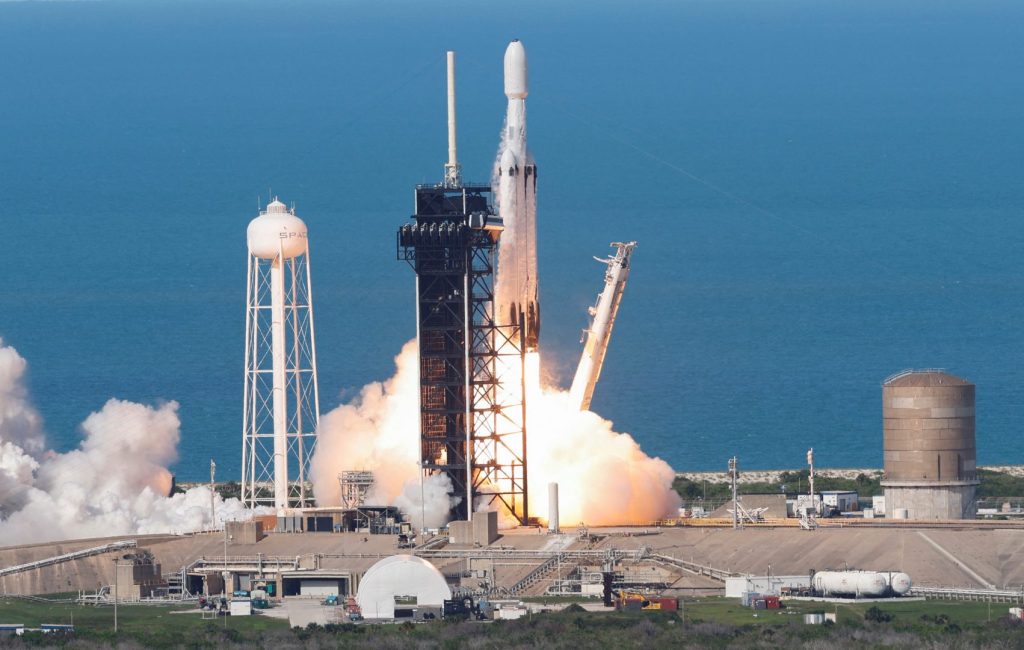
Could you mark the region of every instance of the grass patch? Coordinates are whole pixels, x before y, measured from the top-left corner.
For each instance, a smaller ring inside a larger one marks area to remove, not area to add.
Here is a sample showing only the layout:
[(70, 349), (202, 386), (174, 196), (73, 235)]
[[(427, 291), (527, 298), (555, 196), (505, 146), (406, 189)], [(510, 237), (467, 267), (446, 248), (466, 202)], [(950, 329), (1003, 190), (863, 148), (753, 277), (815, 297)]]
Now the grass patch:
[[(119, 606), (120, 635), (112, 635), (113, 608), (0, 599), (0, 621), (35, 625), (42, 623), (69, 623), (73, 617), (83, 647), (114, 645), (153, 648), (237, 648), (260, 647), (300, 648), (431, 648), (493, 650), (512, 648), (705, 648), (826, 647), (830, 650), (851, 647), (917, 647), (921, 645), (968, 647), (1009, 647), (1019, 642), (1024, 630), (1005, 619), (1008, 604), (992, 604), (990, 624), (988, 603), (941, 601), (925, 601), (881, 603), (833, 603), (789, 601), (783, 610), (754, 610), (740, 606), (737, 600), (715, 597), (684, 600), (682, 612), (586, 612), (577, 607), (565, 611), (532, 615), (511, 622), (439, 621), (420, 624), (311, 626), (305, 629), (289, 629), (285, 621), (263, 617), (228, 618), (226, 630), (223, 620), (203, 620), (196, 614), (173, 614), (180, 606)], [(803, 625), (803, 613), (837, 612), (839, 625)], [(8, 642), (13, 647), (62, 642), (59, 638), (26, 637)], [(885, 622), (866, 621), (864, 614), (873, 606), (888, 616), (873, 616)]]
[[(19, 599), (0, 599), (0, 623), (21, 623), (28, 627), (37, 627), (43, 623), (64, 624), (74, 624), (79, 630), (100, 631), (113, 631), (114, 606), (97, 606), (72, 603), (43, 603)], [(223, 620), (203, 620), (199, 614), (172, 614), (194, 608), (188, 606), (139, 605), (119, 604), (118, 609), (118, 630), (128, 633), (193, 630), (214, 626), (224, 627)], [(262, 630), (287, 627), (287, 621), (261, 616), (228, 617), (227, 627), (243, 630)]]

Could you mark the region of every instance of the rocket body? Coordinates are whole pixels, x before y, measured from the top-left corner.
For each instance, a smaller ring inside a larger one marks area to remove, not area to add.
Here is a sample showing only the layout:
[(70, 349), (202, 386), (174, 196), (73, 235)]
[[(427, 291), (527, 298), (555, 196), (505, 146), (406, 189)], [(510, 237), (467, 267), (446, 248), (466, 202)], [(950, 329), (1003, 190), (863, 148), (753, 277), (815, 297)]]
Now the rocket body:
[(495, 302), (495, 320), (500, 325), (520, 325), (526, 352), (538, 349), (540, 325), (540, 312), (538, 296), (536, 230), (536, 189), (537, 167), (527, 147), (526, 126), (527, 67), (525, 50), (519, 41), (512, 41), (506, 51), (504, 61), (504, 86), (508, 104), (505, 124), (496, 174), (498, 207), (505, 228), (500, 241)]
[(596, 384), (600, 376), (611, 335), (626, 283), (629, 275), (632, 252), (637, 242), (613, 242), (612, 246), (616, 247), (617, 251), (615, 255), (606, 259), (594, 258), (608, 267), (605, 274), (605, 286), (596, 303), (589, 311), (592, 317), (591, 324), (585, 334), (585, 346), (570, 391), (571, 402), (581, 410), (589, 410)]

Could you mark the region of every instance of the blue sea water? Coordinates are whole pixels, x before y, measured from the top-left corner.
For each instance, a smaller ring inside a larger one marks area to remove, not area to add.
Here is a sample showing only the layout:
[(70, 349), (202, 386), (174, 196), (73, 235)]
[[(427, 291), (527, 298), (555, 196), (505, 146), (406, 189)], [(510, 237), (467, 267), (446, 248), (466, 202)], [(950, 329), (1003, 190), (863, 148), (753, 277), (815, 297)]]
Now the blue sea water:
[(246, 223), (271, 192), (294, 204), (310, 226), (322, 401), (325, 411), (392, 372), (392, 358), (415, 331), (412, 271), (395, 259), (394, 230), (411, 212), (412, 185), (439, 180), (446, 154), (443, 51), (458, 50), (460, 153), (467, 178), (488, 179), (504, 111), (500, 62), (508, 39), (522, 38), (530, 59), (529, 138), (540, 168), (539, 218), (545, 371), (565, 385), (571, 377), (587, 308), (602, 284), (602, 268), (591, 260), (616, 239), (641, 242), (593, 408), (679, 470), (723, 469), (732, 454), (747, 468), (799, 466), (809, 445), (826, 466), (881, 466), (880, 381), (906, 367), (945, 367), (978, 385), (978, 454), (981, 463), (1024, 463), (1020, 358), (1024, 353), (1024, 173), (1024, 6), (1017, 2), (694, 1), (609, 3), (345, 2), (138, 2), (0, 2), (0, 335), (30, 361), (29, 387), (57, 450), (77, 445), (80, 421), (110, 398), (181, 403), (180, 479), (200, 479), (211, 456), (229, 478), (239, 464)]

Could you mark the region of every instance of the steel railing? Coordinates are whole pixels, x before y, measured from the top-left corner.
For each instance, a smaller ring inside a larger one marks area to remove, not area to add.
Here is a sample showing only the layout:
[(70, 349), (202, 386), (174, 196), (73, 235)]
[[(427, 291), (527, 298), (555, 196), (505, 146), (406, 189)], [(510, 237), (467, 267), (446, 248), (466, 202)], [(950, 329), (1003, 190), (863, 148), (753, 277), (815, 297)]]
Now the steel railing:
[(124, 549), (137, 547), (136, 540), (125, 540), (72, 552), (2, 569), (0, 569), (0, 577), (57, 564), (77, 559)]

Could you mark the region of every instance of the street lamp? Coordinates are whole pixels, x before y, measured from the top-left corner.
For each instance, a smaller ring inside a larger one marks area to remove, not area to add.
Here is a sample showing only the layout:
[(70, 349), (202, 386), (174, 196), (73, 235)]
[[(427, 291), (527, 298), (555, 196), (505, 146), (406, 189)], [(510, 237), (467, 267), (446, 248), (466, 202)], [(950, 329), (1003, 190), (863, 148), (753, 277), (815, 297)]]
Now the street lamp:
[(420, 533), (424, 538), (426, 537), (425, 514), (425, 503), (424, 480), (424, 476), (426, 464), (424, 459), (421, 463), (420, 479), (421, 493), (421, 522)]
[[(224, 530), (224, 561), (222, 573), (223, 595), (224, 602), (227, 602), (228, 598), (227, 593), (227, 584), (230, 574), (228, 570), (227, 553), (227, 546), (229, 538), (228, 533), (227, 521), (226, 518), (223, 522)], [(227, 628), (227, 612), (224, 612), (223, 618), (224, 620), (224, 627)]]

